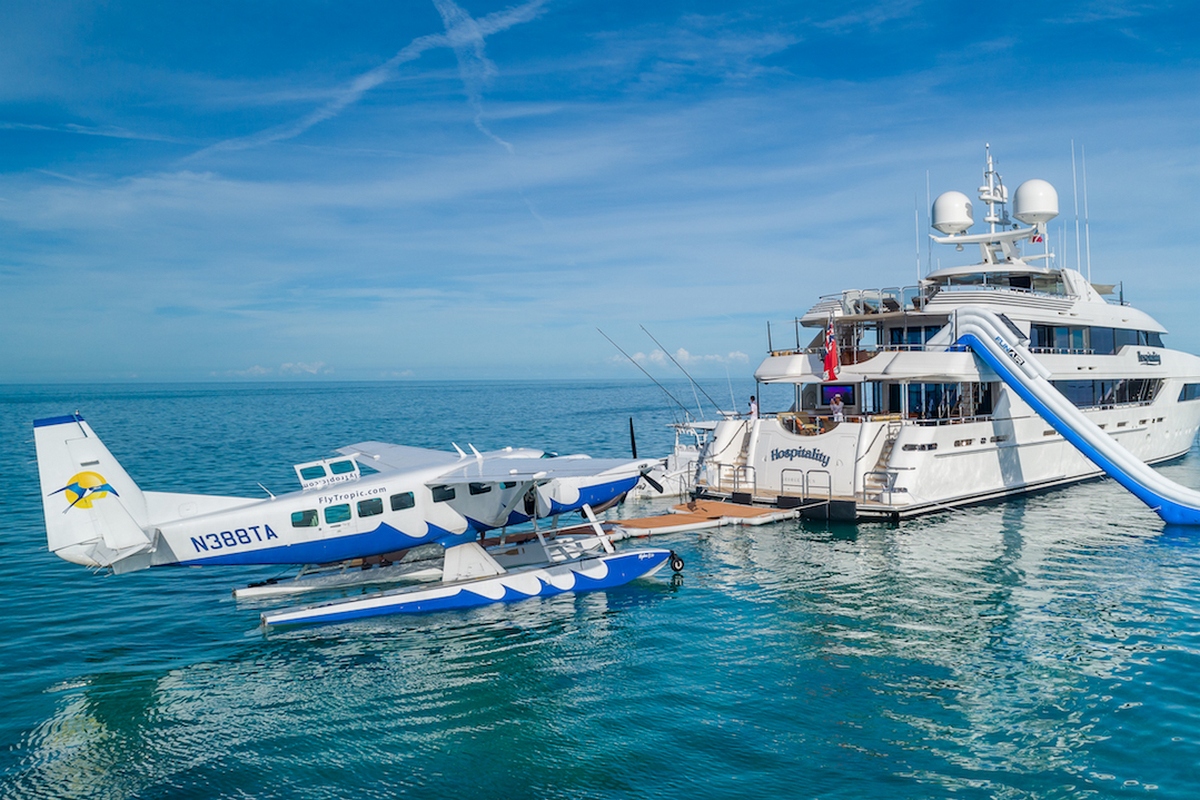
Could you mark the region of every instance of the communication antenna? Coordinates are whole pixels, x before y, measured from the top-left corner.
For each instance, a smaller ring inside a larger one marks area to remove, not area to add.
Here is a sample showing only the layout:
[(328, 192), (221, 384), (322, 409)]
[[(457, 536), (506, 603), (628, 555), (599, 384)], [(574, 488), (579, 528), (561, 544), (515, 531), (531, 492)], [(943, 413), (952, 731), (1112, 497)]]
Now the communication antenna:
[[(979, 198), (987, 204), (989, 211), (984, 221), (990, 223), (990, 232), (995, 233), (997, 224), (1007, 227), (1010, 222), (1006, 206), (1008, 194), (999, 174), (995, 168), (993, 159), (990, 153), (990, 144), (985, 143), (986, 161), (986, 169), (984, 174), (986, 185), (979, 187)], [(996, 210), (997, 205), (1001, 206), (999, 215)]]
[(1081, 271), (1081, 255), (1078, 200), (1078, 183), (1076, 175), (1076, 167), (1074, 145), (1074, 141), (1072, 138), (1071, 143), (1071, 150), (1074, 200), (1075, 212), (1075, 231), (1077, 271)]
[(921, 278), (920, 256), (921, 254), (921, 242), (919, 220), (919, 209), (914, 206), (914, 225), (916, 252), (916, 271), (917, 285), (920, 286)]
[[(925, 204), (926, 213), (927, 229), (932, 226), (930, 215), (931, 213), (931, 203), (930, 176), (928, 168), (926, 171), (926, 206)], [(932, 271), (932, 248), (928, 240), (926, 243), (927, 265), (927, 273)], [(920, 283), (920, 276), (918, 276), (918, 286)]]
[(1086, 156), (1085, 149), (1081, 144), (1081, 162), (1083, 177), (1084, 205), (1084, 223), (1086, 254), (1087, 274), (1089, 284), (1091, 283), (1092, 277), (1090, 254), (1090, 236), (1088, 206), (1087, 172), (1086, 169)]

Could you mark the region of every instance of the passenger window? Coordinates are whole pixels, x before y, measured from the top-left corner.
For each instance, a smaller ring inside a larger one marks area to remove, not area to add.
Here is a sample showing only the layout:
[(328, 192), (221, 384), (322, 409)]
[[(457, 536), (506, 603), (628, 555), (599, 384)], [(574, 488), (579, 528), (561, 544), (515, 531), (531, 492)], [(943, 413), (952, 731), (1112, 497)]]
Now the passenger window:
[(325, 509), (325, 520), (327, 524), (336, 524), (345, 522), (351, 519), (351, 512), (349, 504), (339, 504), (341, 505), (331, 506)]
[(477, 495), (487, 493), (492, 491), (492, 485), (487, 483), (479, 483), (473, 482), (469, 484), (469, 493), (472, 495)]
[(375, 498), (361, 501), (357, 505), (359, 517), (366, 517), (383, 514), (383, 502), (381, 498)]
[(455, 498), (455, 489), (451, 486), (436, 486), (431, 488), (434, 503), (435, 502), (445, 502)]
[(330, 464), (330, 470), (334, 475), (338, 475), (350, 473), (354, 471), (354, 462), (349, 460), (344, 461), (334, 462)]
[(316, 510), (305, 510), (303, 511), (293, 512), (291, 516), (292, 522), (292, 526), (297, 528), (314, 527), (318, 525), (318, 515)]
[(500, 489), (508, 489), (512, 488), (516, 486), (516, 482), (500, 482)]
[(413, 508), (415, 504), (414, 494), (411, 492), (406, 492), (401, 494), (391, 495), (390, 502), (392, 511), (398, 511)]
[(313, 480), (326, 477), (326, 472), (323, 466), (319, 465), (312, 466), (306, 467), (301, 470), (301, 477), (306, 480)]

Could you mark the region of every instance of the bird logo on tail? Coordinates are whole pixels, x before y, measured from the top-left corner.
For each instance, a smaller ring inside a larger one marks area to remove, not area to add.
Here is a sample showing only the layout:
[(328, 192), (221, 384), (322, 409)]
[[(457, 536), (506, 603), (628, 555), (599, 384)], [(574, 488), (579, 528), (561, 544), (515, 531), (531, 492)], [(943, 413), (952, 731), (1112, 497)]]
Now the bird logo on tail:
[(64, 514), (72, 508), (92, 508), (93, 502), (106, 497), (110, 493), (119, 497), (119, 493), (99, 474), (88, 470), (75, 475), (69, 480), (68, 484), (50, 495), (65, 493), (70, 504), (63, 510)]

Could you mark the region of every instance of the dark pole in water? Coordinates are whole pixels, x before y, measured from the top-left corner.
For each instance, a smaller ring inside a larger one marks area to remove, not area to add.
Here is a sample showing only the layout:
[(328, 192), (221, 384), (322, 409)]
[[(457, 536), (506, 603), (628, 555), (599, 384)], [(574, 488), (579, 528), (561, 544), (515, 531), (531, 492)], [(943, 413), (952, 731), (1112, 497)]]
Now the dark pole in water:
[(632, 458), (637, 459), (637, 449), (634, 431), (634, 426), (632, 416), (629, 419), (629, 429), (631, 446)]

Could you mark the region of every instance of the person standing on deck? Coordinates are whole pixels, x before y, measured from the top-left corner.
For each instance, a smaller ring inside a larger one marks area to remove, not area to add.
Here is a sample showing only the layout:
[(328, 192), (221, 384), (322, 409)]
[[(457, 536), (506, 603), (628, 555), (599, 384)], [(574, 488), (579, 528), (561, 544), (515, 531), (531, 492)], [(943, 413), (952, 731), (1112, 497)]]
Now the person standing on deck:
[(836, 394), (830, 404), (831, 415), (833, 422), (844, 422), (844, 403), (841, 394)]
[(755, 396), (751, 396), (749, 403), (749, 417), (752, 421), (758, 418), (758, 405)]

